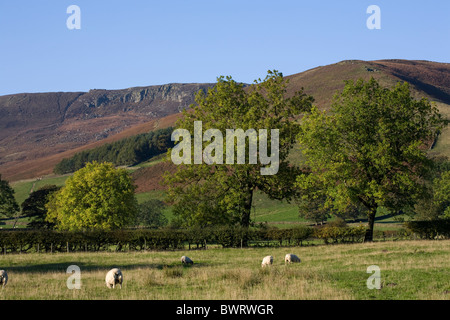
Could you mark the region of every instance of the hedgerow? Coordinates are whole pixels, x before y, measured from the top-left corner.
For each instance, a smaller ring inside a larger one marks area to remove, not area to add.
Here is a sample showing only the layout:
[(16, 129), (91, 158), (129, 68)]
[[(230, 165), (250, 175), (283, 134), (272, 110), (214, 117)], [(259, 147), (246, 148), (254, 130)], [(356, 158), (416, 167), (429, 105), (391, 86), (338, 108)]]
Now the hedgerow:
[(450, 238), (450, 219), (436, 219), (438, 220), (422, 221), (412, 221), (406, 222), (406, 228), (411, 232), (416, 235), (420, 238), (425, 239), (448, 238)]
[(194, 247), (203, 248), (213, 244), (225, 247), (256, 246), (293, 246), (302, 245), (305, 240), (320, 239), (327, 243), (361, 242), (364, 236), (365, 227), (361, 226), (357, 227), (344, 227), (328, 226), (317, 228), (302, 226), (287, 229), (273, 228), (246, 228), (235, 226), (221, 226), (219, 227), (180, 229), (167, 228), (161, 229), (126, 229), (111, 231), (94, 231), (74, 232), (47, 230), (1, 230), (0, 235), (0, 245), (2, 253), (9, 252), (67, 252), (90, 251), (104, 251), (175, 250), (183, 248), (187, 245), (190, 249)]

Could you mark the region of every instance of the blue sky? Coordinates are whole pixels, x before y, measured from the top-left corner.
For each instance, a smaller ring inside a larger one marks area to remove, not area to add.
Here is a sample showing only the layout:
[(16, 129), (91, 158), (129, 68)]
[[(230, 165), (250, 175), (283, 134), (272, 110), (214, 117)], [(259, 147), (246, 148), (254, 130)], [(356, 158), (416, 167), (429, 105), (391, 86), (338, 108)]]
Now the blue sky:
[[(0, 95), (24, 92), (85, 91), (95, 88), (114, 89), (179, 82), (215, 82), (219, 75), (231, 75), (235, 80), (249, 83), (258, 78), (263, 78), (269, 69), (276, 69), (287, 75), (348, 59), (374, 60), (398, 58), (450, 62), (450, 1), (403, 1), (356, 0), (326, 1), (202, 0), (162, 0), (158, 1), (146, 0), (111, 1), (101, 0), (15, 0), (0, 2)], [(369, 5), (378, 5), (381, 10), (381, 30), (369, 30), (365, 24), (370, 15), (365, 12)], [(69, 30), (65, 24), (70, 15), (66, 11), (69, 5), (78, 5), (81, 11), (81, 30)]]

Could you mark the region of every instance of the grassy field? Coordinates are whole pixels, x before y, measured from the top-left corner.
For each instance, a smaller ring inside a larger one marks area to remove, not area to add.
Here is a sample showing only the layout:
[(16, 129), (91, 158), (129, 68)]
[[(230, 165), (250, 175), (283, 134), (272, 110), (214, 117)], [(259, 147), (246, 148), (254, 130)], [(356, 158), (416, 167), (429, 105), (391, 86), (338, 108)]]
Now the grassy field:
[[(434, 241), (379, 242), (359, 244), (280, 248), (229, 249), (215, 248), (206, 250), (186, 251), (108, 253), (13, 254), (0, 256), (0, 269), (8, 270), (9, 284), (0, 292), (0, 299), (80, 300), (139, 299), (156, 300), (219, 300), (242, 299), (295, 300), (331, 300), (335, 299), (376, 300), (450, 300), (450, 240)], [(106, 273), (111, 267), (120, 267), (124, 275), (123, 289), (107, 289), (104, 280)], [(78, 265), (81, 270), (81, 289), (68, 289), (66, 284), (70, 274), (65, 272), (70, 265)], [(381, 289), (368, 289), (366, 283), (371, 274), (366, 271), (371, 264), (380, 267)], [(301, 258), (302, 263), (284, 266), (285, 253), (295, 253)], [(267, 255), (275, 257), (273, 267), (261, 268), (261, 259)], [(190, 268), (181, 266), (180, 257), (185, 254), (196, 262)]]

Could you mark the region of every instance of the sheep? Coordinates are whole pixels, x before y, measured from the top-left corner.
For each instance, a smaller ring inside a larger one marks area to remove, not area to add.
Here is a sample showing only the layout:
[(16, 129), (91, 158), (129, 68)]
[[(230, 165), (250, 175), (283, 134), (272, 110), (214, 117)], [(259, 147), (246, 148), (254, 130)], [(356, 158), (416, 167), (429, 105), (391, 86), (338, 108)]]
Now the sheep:
[(0, 286), (1, 284), (3, 288), (5, 287), (8, 281), (8, 276), (6, 271), (4, 270), (0, 270)]
[(181, 259), (182, 264), (193, 264), (193, 262), (190, 258), (186, 256), (182, 256)]
[(300, 263), (301, 261), (299, 257), (294, 254), (286, 254), (285, 259), (285, 266), (287, 263), (291, 264), (289, 263)]
[(264, 267), (270, 265), (274, 264), (273, 263), (273, 256), (267, 256), (263, 258), (261, 266)]
[(121, 287), (122, 289), (123, 277), (121, 270), (118, 268), (113, 268), (106, 274), (105, 283), (106, 281), (106, 286), (109, 288), (115, 288), (115, 285), (118, 284), (120, 285), (120, 289)]

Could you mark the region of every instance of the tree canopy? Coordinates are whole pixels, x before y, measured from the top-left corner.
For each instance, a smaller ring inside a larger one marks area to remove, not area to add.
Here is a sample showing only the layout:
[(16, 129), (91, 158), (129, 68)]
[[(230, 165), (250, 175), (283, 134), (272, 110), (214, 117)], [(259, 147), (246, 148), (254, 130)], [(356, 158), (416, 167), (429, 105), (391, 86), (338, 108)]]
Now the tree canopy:
[(0, 216), (11, 217), (13, 217), (16, 213), (20, 211), (20, 209), (18, 205), (14, 196), (14, 189), (9, 185), (8, 181), (2, 179), (0, 173)]
[(129, 175), (125, 169), (116, 169), (112, 163), (103, 162), (105, 163), (92, 162), (87, 164), (84, 168), (79, 170), (66, 180), (65, 186), (59, 191), (52, 194), (49, 201), (46, 205), (48, 211), (47, 216), (47, 221), (56, 223), (57, 229), (74, 231), (81, 230), (107, 230), (118, 229), (127, 225), (133, 222), (138, 209), (137, 201), (134, 194), (135, 188)]
[(311, 172), (301, 173), (297, 179), (297, 185), (301, 192), (307, 190), (310, 195), (318, 197), (322, 194), (327, 195), (323, 205), (343, 213), (351, 206), (363, 206), (367, 209), (368, 223), (365, 240), (370, 242), (373, 237), (373, 226), (377, 209), (382, 206), (394, 212), (401, 210), (406, 207), (412, 207), (424, 192), (424, 183), (430, 171), (431, 162), (427, 157), (427, 146), (436, 136), (445, 123), (435, 106), (425, 99), (415, 100), (411, 95), (408, 83), (400, 83), (391, 89), (381, 87), (374, 78), (365, 83), (362, 79), (355, 81), (347, 81), (345, 87), (341, 93), (335, 95), (330, 112), (313, 109), (310, 115), (305, 116), (298, 136), (302, 151), (306, 159), (304, 164), (309, 168)]
[[(295, 195), (294, 181), (299, 168), (290, 164), (287, 158), (296, 141), (296, 136), (299, 130), (298, 118), (304, 112), (310, 110), (313, 98), (300, 91), (289, 97), (286, 92), (287, 81), (278, 71), (269, 71), (265, 79), (255, 81), (249, 88), (229, 77), (219, 77), (216, 85), (205, 93), (201, 91), (196, 95), (196, 105), (191, 106), (192, 112), (184, 111), (183, 116), (176, 124), (177, 129), (184, 129), (191, 134), (195, 131), (195, 121), (201, 122), (200, 148), (204, 150), (202, 163), (195, 163), (196, 143), (188, 151), (191, 164), (180, 164), (175, 174), (165, 176), (165, 181), (168, 186), (168, 201), (174, 205), (174, 213), (184, 225), (197, 225), (202, 226), (218, 224), (238, 224), (245, 227), (250, 225), (250, 215), (254, 190), (258, 189), (274, 199), (290, 199)], [(277, 147), (277, 174), (262, 174), (260, 170), (269, 166), (261, 157), (273, 155), (274, 147)], [(250, 143), (262, 142), (262, 136), (254, 133), (265, 129), (270, 135), (270, 139), (266, 136), (268, 155), (260, 149), (254, 152), (250, 152)], [(245, 152), (245, 161), (238, 162), (225, 160), (221, 149), (224, 145), (231, 146), (232, 152), (239, 157), (239, 152)], [(227, 130), (232, 130), (236, 133), (240, 129), (245, 138), (245, 144), (239, 145), (234, 137), (221, 140), (226, 136)], [(277, 146), (273, 141), (273, 130), (278, 130), (279, 137)], [(189, 140), (191, 136), (186, 137), (173, 148)], [(207, 135), (209, 129), (216, 130), (214, 135)], [(253, 155), (259, 156), (259, 160), (250, 161)], [(204, 154), (211, 150), (210, 157)]]

